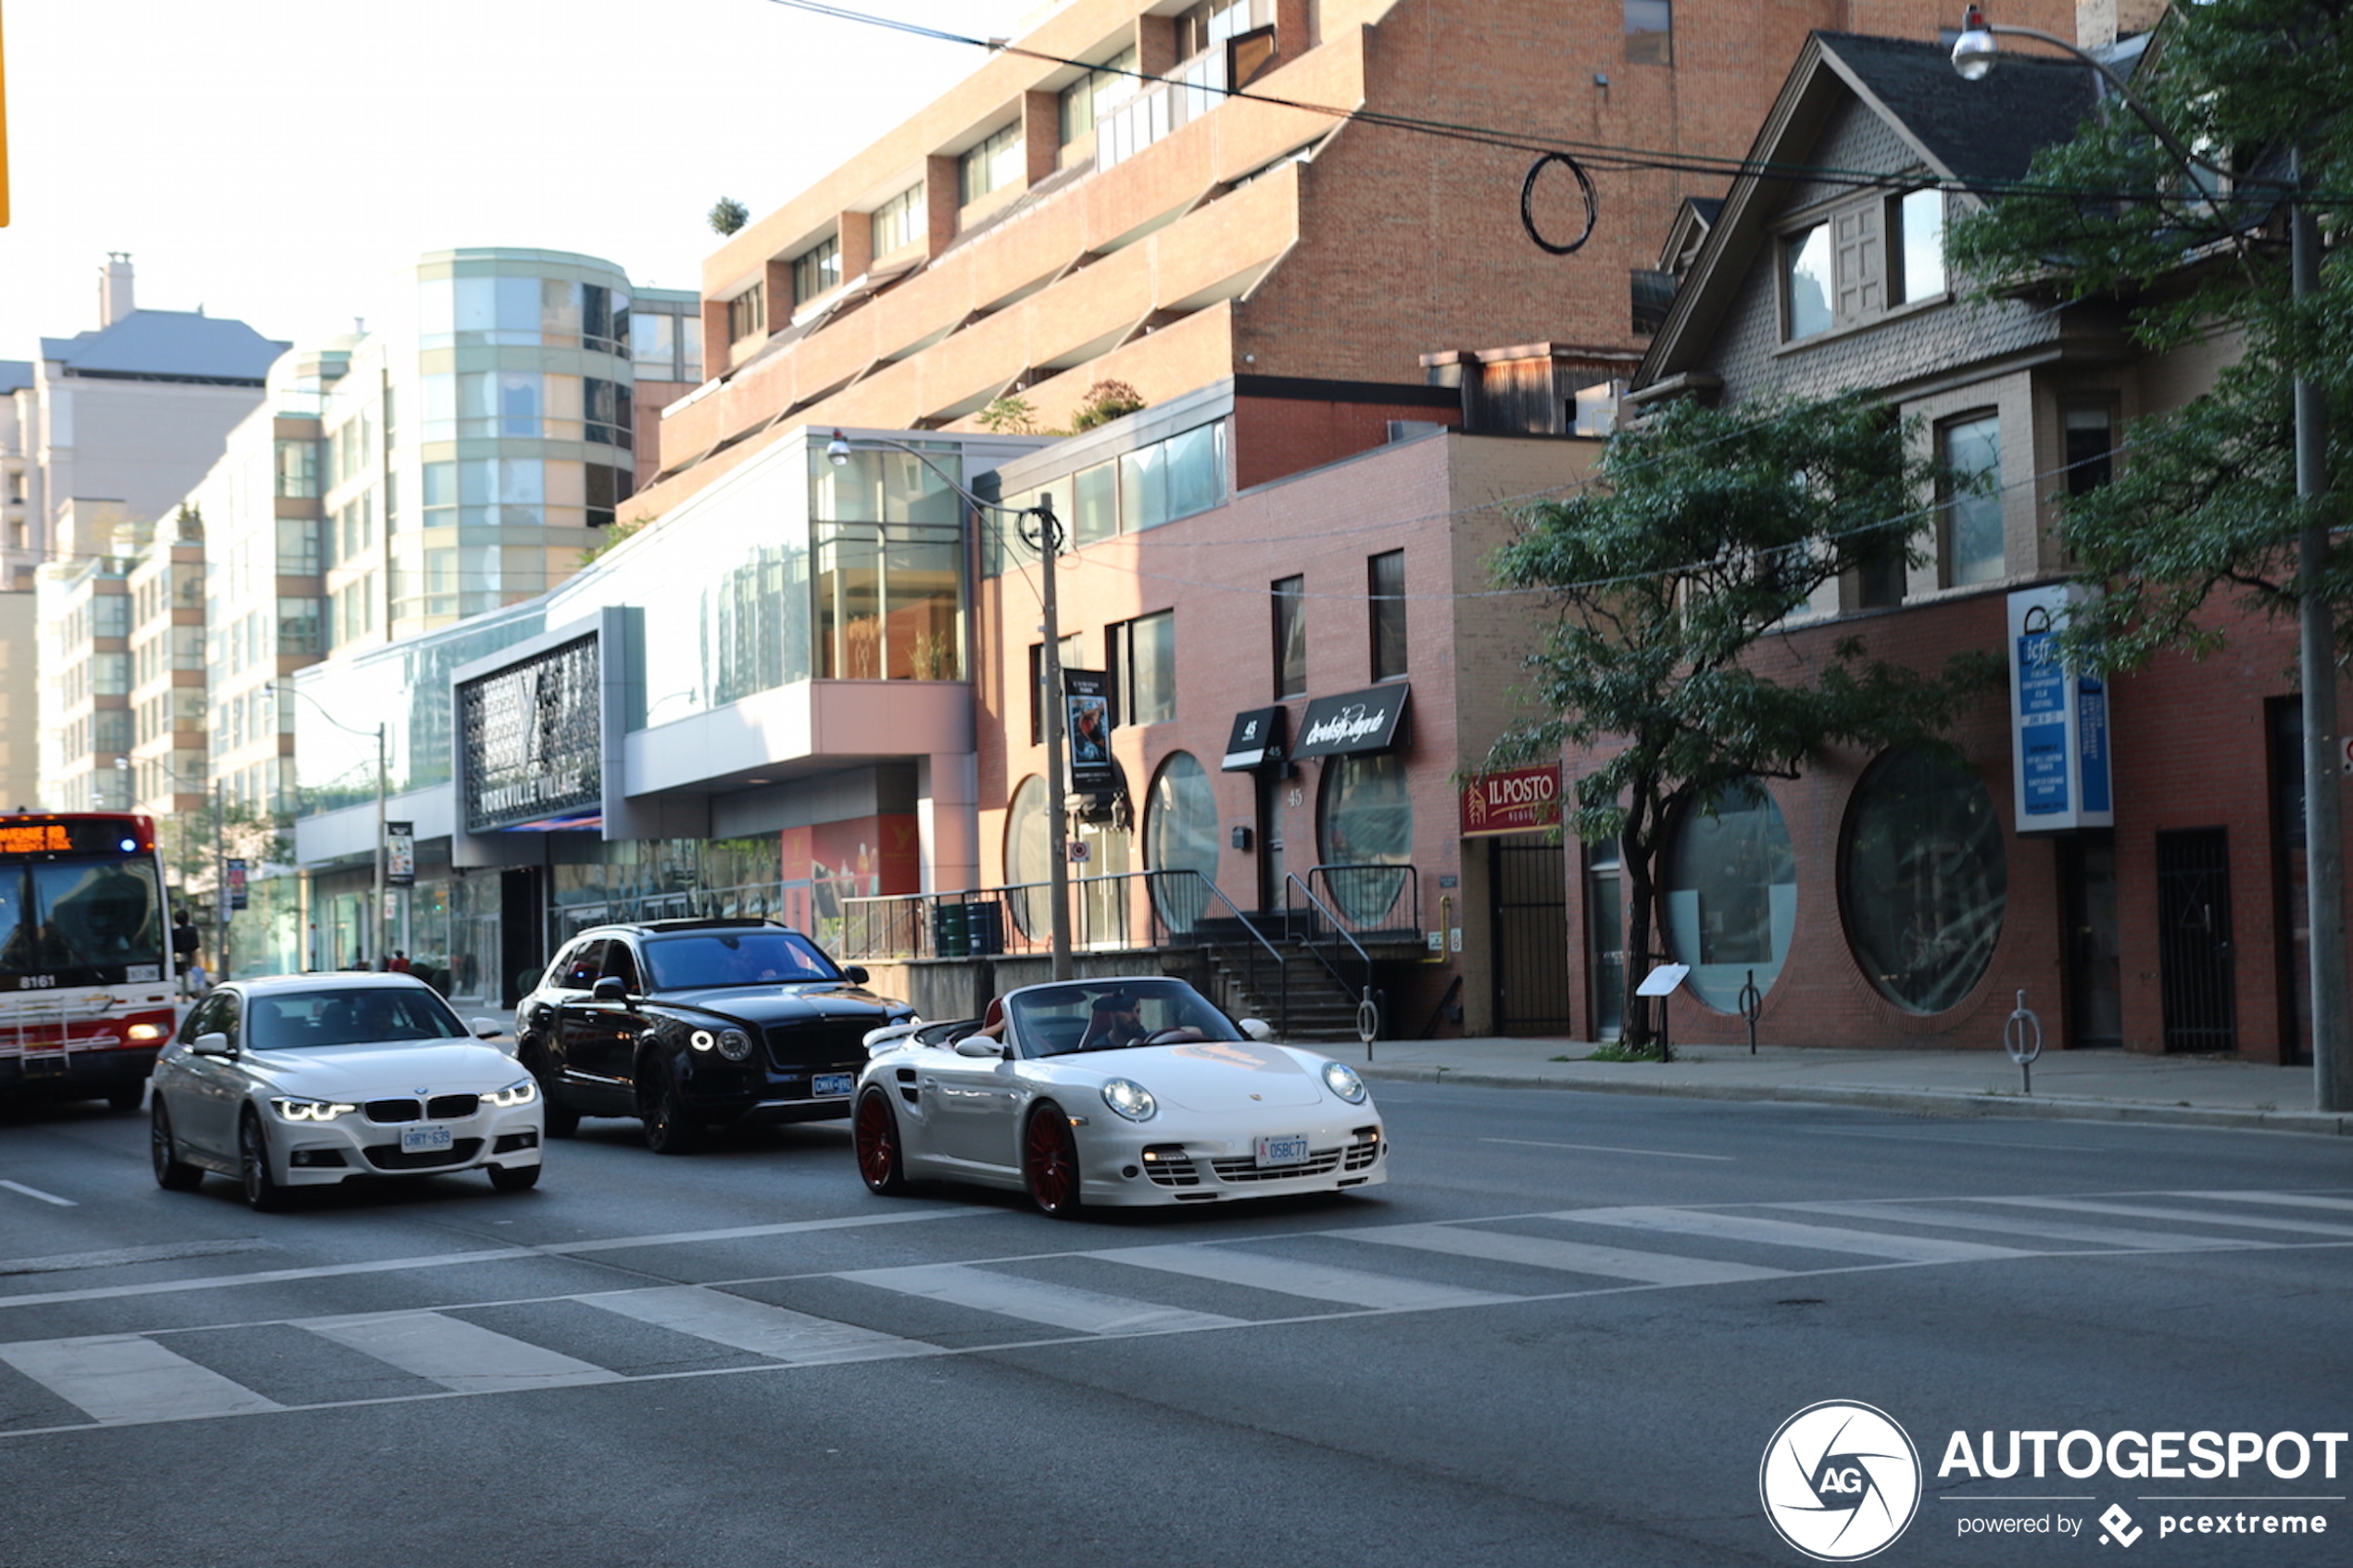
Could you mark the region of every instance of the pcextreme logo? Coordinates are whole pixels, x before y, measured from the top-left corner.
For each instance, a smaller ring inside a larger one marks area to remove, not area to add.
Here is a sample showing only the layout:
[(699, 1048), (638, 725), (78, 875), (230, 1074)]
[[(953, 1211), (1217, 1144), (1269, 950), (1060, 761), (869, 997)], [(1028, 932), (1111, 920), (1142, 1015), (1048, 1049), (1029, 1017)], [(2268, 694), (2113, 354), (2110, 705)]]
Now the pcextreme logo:
[(1760, 1497), (1768, 1518), (1783, 1539), (1803, 1554), (1821, 1562), (1845, 1562), (1870, 1557), (1901, 1537), (1913, 1518), (1921, 1496), (1921, 1463), (1908, 1436), (1895, 1421), (1871, 1405), (1832, 1399), (1806, 1407), (1786, 1420), (1767, 1445), (1759, 1474)]

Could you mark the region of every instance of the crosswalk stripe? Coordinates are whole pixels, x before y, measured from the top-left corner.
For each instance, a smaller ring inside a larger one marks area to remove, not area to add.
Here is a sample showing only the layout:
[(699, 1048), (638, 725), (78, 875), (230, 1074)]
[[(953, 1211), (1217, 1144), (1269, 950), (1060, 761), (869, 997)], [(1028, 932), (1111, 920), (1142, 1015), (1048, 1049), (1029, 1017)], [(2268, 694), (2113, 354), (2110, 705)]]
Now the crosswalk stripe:
[(105, 1424), (137, 1424), (281, 1410), (283, 1406), (148, 1339), (133, 1336), (105, 1336), (0, 1345), (0, 1359)]
[(1712, 1238), (1856, 1254), (1906, 1261), (1940, 1262), (1992, 1260), (2027, 1256), (2025, 1251), (1977, 1243), (1861, 1232), (1843, 1228), (1811, 1225), (1752, 1215), (1650, 1206), (1558, 1211), (1545, 1217), (1558, 1221), (1621, 1227)]
[(460, 1393), (479, 1393), (620, 1381), (619, 1374), (458, 1319), (429, 1311), (403, 1311), (296, 1321), (295, 1325)]
[(1743, 1263), (1626, 1249), (1512, 1233), (1467, 1229), (1451, 1225), (1425, 1224), (1331, 1231), (1325, 1234), (1346, 1240), (1407, 1248), (1450, 1255), (1662, 1286), (1706, 1285), (1785, 1277), (1788, 1271)]
[(1166, 1245), (1104, 1250), (1090, 1255), (1110, 1261), (1303, 1298), (1345, 1303), (1375, 1310), (1418, 1310), (1494, 1304), (1523, 1298), (1210, 1246)]
[(2315, 1195), (2247, 1191), (2204, 1191), (2172, 1193), (2168, 1196), (2235, 1202), (2353, 1211), (2353, 1198), (2330, 1198)]
[(1856, 1202), (1805, 1202), (1778, 1204), (1774, 1208), (1849, 1218), (1908, 1223), (1949, 1228), (1979, 1230), (2138, 1250), (2160, 1248), (2233, 1249), (2265, 1247), (2265, 1242), (2241, 1238), (2074, 1224), (2005, 1215), (1995, 1216), (1907, 1205), (1899, 1206)]
[(850, 1272), (837, 1277), (907, 1295), (916, 1296), (1084, 1333), (1109, 1335), (1164, 1332), (1172, 1329), (1240, 1326), (1249, 1320), (1165, 1307), (1133, 1298), (1040, 1282), (966, 1265), (942, 1264)]
[(2056, 1209), (2063, 1210), (2213, 1224), (2222, 1226), (2353, 1238), (2353, 1225), (2334, 1224), (2310, 1221), (2294, 1221), (2253, 1215), (2216, 1213), (2083, 1199), (2013, 1197), (1986, 1198), (1982, 1201), (2010, 1206)]
[(709, 1341), (794, 1364), (827, 1363), (937, 1353), (937, 1347), (698, 1286), (666, 1286), (576, 1298), (582, 1304)]

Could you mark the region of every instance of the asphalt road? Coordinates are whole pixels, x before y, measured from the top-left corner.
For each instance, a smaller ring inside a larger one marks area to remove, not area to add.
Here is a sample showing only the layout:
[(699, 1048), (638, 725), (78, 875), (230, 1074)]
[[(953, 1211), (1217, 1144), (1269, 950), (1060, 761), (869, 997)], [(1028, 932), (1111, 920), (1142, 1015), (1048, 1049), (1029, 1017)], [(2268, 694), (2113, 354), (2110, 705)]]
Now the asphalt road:
[[(1808, 1107), (1387, 1084), (1376, 1090), (1395, 1146), (1389, 1185), (1344, 1198), (1054, 1223), (1001, 1196), (937, 1190), (877, 1200), (857, 1183), (841, 1125), (751, 1131), (692, 1159), (653, 1157), (616, 1121), (554, 1146), (538, 1191), (501, 1197), (480, 1176), (314, 1197), (289, 1215), (251, 1215), (218, 1178), (193, 1196), (162, 1193), (145, 1173), (144, 1121), (79, 1105), (0, 1116), (0, 1568), (289, 1563), (1010, 1565), (1802, 1563), (1759, 1503), (1759, 1461), (1788, 1417), (1826, 1399), (1867, 1402), (1902, 1424), (1924, 1469), (1909, 1527), (1875, 1562), (1986, 1564), (2153, 1558), (2171, 1563), (2342, 1563), (2353, 1555), (2353, 1444), (2290, 1480), (2252, 1462), (2233, 1481), (1938, 1476), (1954, 1431), (2340, 1433), (2353, 1426), (2353, 1152), (2342, 1140), (2083, 1123), (1993, 1123)], [(2322, 1537), (2196, 1535), (2194, 1515), (2322, 1516)], [(2008, 1518), (2051, 1532), (1964, 1536), (1965, 1521)], [(2116, 1503), (2134, 1545), (2104, 1545), (2098, 1515)]]

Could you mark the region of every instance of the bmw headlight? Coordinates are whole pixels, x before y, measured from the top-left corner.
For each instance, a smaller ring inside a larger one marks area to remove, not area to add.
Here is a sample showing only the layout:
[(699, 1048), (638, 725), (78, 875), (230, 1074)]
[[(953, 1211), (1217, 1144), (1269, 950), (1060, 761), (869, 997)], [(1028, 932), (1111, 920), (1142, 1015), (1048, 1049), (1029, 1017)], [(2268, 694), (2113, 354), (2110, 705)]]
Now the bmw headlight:
[(1109, 1108), (1126, 1120), (1139, 1123), (1149, 1121), (1156, 1114), (1157, 1105), (1153, 1096), (1141, 1085), (1125, 1078), (1114, 1078), (1104, 1084), (1101, 1091), (1102, 1099)]
[(751, 1055), (752, 1038), (742, 1029), (727, 1028), (718, 1032), (717, 1047), (721, 1056), (726, 1060), (738, 1062), (745, 1060)]
[(533, 1078), (526, 1076), (500, 1090), (482, 1095), (482, 1103), (486, 1106), (500, 1109), (511, 1109), (531, 1103), (538, 1095), (537, 1085)]
[(280, 1117), (287, 1122), (332, 1122), (344, 1115), (355, 1112), (359, 1109), (356, 1104), (290, 1097), (276, 1097), (270, 1103)]
[(1352, 1105), (1364, 1103), (1368, 1096), (1365, 1086), (1357, 1073), (1343, 1062), (1327, 1060), (1323, 1064), (1321, 1074), (1325, 1086), (1339, 1098)]

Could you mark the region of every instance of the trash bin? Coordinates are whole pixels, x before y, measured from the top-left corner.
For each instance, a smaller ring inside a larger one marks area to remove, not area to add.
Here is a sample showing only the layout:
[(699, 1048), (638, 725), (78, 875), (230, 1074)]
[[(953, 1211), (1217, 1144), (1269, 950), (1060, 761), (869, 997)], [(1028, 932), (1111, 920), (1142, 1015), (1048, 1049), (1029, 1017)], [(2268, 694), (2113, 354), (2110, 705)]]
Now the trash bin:
[(941, 902), (934, 905), (934, 956), (939, 958), (963, 958), (969, 956), (970, 948), (967, 906), (961, 903)]
[(965, 905), (969, 953), (975, 957), (991, 957), (1004, 953), (1003, 909), (1000, 903), (992, 900), (973, 902)]

